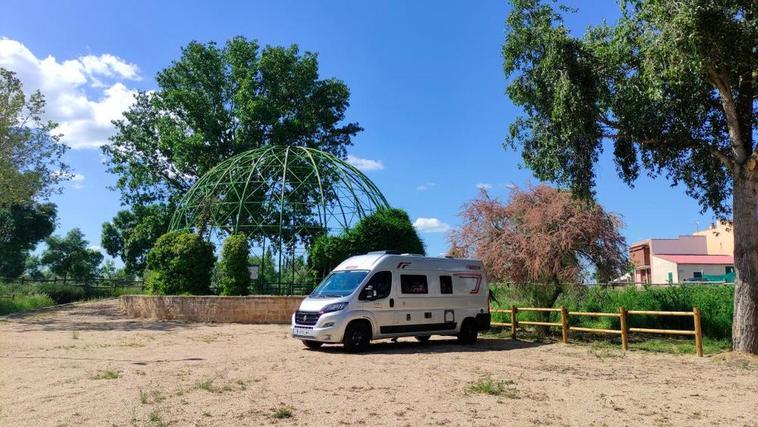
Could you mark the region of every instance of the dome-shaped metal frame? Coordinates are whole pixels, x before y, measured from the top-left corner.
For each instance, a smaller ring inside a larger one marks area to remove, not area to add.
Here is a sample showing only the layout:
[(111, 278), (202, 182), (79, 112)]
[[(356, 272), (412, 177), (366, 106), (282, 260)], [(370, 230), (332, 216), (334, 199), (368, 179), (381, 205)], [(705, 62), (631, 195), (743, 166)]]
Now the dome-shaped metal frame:
[(343, 232), (361, 219), (379, 209), (389, 207), (385, 197), (372, 181), (356, 168), (338, 157), (316, 149), (299, 146), (269, 145), (238, 154), (217, 165), (200, 178), (182, 198), (172, 218), (170, 229), (194, 229), (205, 235), (220, 237), (228, 233), (242, 232), (265, 248), (268, 240), (269, 247), (279, 253), (279, 272), (283, 253), (294, 254), (295, 248), (307, 246), (315, 235)]

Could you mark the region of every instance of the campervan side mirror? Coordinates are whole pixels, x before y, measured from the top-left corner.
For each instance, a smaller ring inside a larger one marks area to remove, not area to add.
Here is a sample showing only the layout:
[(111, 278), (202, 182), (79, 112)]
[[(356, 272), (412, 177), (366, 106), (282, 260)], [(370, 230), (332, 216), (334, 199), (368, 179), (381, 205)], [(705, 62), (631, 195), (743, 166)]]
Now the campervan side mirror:
[(367, 285), (362, 291), (359, 299), (364, 300), (370, 301), (375, 300), (377, 296), (377, 292), (374, 288), (373, 285)]

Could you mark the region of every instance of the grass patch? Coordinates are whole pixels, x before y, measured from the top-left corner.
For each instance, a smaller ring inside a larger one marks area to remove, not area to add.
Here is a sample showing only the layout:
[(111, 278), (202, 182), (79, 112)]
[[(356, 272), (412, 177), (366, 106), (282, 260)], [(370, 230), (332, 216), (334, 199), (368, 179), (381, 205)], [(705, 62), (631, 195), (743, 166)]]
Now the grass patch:
[(118, 379), (120, 376), (120, 372), (111, 370), (106, 370), (104, 371), (100, 371), (95, 375), (94, 379), (99, 380), (103, 379), (108, 380)]
[(149, 393), (142, 390), (140, 390), (139, 397), (141, 403), (144, 404), (155, 403), (159, 403), (165, 400), (166, 398), (160, 391), (156, 390)]
[(55, 305), (55, 301), (45, 294), (39, 293), (33, 293), (35, 294), (21, 295), (15, 295), (11, 298), (4, 297), (0, 298), (0, 315), (4, 315), (41, 308), (47, 307)]
[(468, 394), (484, 394), (494, 396), (500, 396), (512, 399), (518, 398), (518, 391), (514, 386), (514, 382), (510, 380), (496, 380), (488, 376), (487, 376), (469, 384), (464, 391)]
[(162, 419), (160, 415), (157, 411), (154, 411), (149, 414), (149, 421), (154, 425), (157, 427), (163, 427), (167, 425)]
[(285, 406), (281, 406), (276, 409), (273, 412), (271, 416), (276, 419), (284, 419), (291, 418), (294, 416), (293, 411), (290, 407)]
[(196, 383), (195, 386), (196, 389), (204, 390), (210, 392), (218, 392), (218, 388), (214, 385), (214, 379), (204, 379)]

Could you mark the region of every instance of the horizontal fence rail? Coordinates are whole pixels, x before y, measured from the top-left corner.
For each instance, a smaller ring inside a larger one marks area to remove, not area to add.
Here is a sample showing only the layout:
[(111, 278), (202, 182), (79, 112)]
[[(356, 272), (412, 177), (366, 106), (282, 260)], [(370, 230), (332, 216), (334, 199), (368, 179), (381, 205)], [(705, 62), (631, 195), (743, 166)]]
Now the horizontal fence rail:
[[(694, 336), (697, 355), (703, 358), (703, 350), (701, 316), (700, 309), (696, 307), (691, 311), (661, 311), (627, 310), (622, 306), (618, 313), (598, 312), (569, 312), (565, 307), (555, 308), (523, 307), (511, 306), (511, 310), (499, 309), (491, 309), (489, 313), (500, 313), (510, 315), (510, 322), (492, 322), (490, 326), (499, 327), (507, 327), (511, 329), (511, 336), (515, 339), (519, 325), (551, 327), (560, 327), (562, 331), (562, 342), (567, 345), (569, 337), (569, 332), (576, 332), (621, 335), (622, 350), (628, 350), (628, 341), (629, 333), (675, 335)], [(693, 330), (634, 328), (628, 326), (628, 319), (629, 315), (693, 317)], [(610, 329), (569, 326), (569, 316), (619, 318), (620, 329)], [(560, 313), (560, 322), (532, 321), (518, 320), (518, 312), (544, 312), (549, 313), (556, 312)]]

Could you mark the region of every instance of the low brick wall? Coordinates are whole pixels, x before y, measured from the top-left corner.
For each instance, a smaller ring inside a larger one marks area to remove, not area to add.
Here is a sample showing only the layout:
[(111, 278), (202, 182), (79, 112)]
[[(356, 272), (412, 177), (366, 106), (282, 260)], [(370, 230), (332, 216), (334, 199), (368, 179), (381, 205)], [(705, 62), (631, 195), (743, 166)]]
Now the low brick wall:
[(299, 296), (163, 296), (128, 295), (120, 297), (120, 305), (127, 315), (131, 317), (165, 320), (178, 320), (198, 322), (233, 323), (290, 323), (292, 313), (296, 311), (304, 297)]

